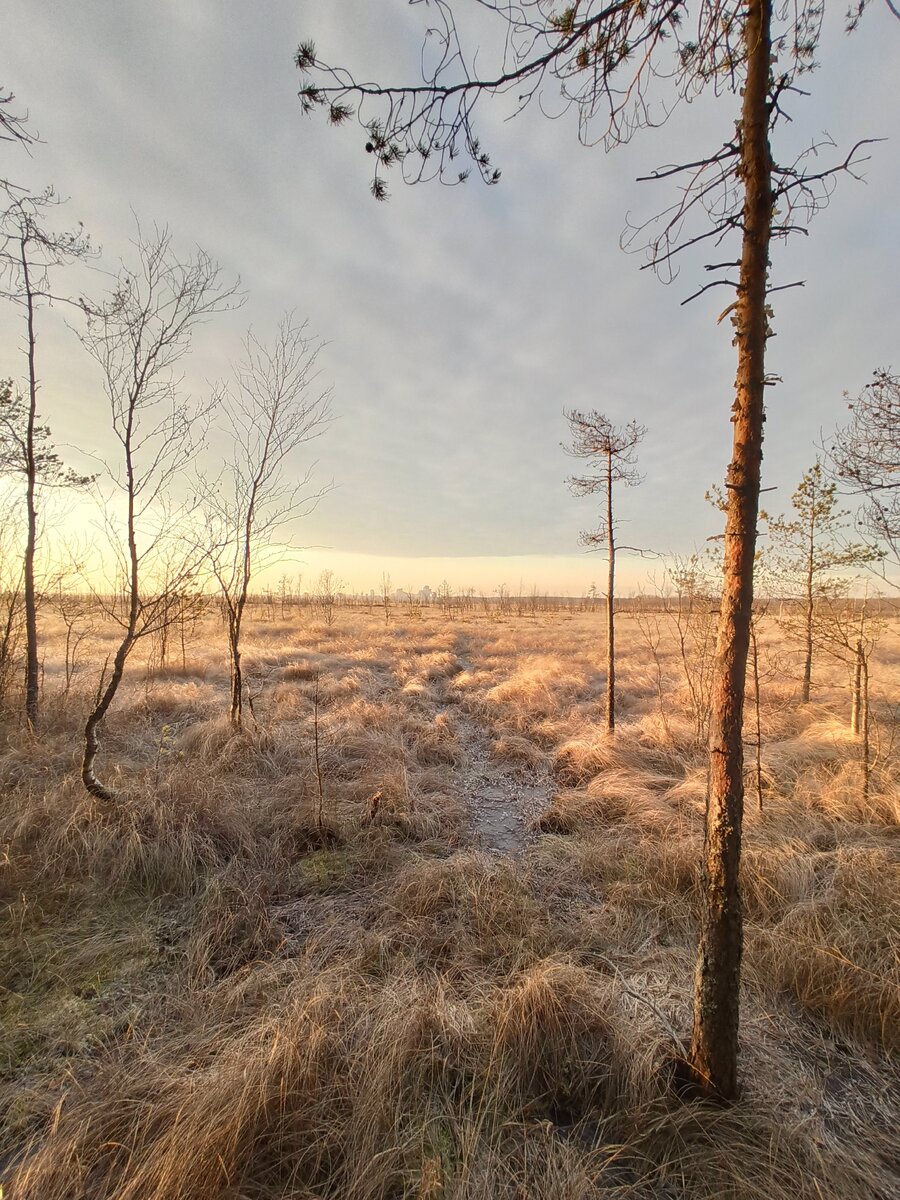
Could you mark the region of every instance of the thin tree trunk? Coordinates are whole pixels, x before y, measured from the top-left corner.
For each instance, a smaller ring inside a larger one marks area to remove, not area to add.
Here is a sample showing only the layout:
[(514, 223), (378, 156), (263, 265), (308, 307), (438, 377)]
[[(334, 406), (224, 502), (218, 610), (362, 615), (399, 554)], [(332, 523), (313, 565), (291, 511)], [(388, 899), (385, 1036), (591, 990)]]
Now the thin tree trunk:
[(861, 711), (860, 720), (862, 736), (863, 799), (863, 803), (868, 803), (870, 792), (870, 732), (869, 709), (868, 680), (868, 662), (863, 657), (861, 676)]
[(612, 489), (612, 456), (610, 452), (607, 456), (607, 516), (608, 550), (607, 617), (607, 731), (612, 734), (615, 729), (615, 642), (614, 621), (615, 545), (613, 522)]
[(100, 748), (99, 730), (123, 677), (125, 662), (134, 642), (134, 637), (128, 633), (120, 644), (114, 659), (113, 671), (106, 687), (99, 695), (94, 708), (87, 719), (84, 731), (85, 742), (81, 773), (84, 786), (90, 795), (105, 801), (113, 801), (116, 795), (98, 779), (94, 772), (94, 764)]
[(750, 632), (752, 668), (754, 684), (755, 732), (755, 780), (758, 810), (761, 814), (763, 810), (763, 799), (761, 753), (761, 707), (758, 646), (755, 623), (751, 621)]
[(744, 793), (742, 727), (747, 658), (753, 599), (753, 577), (764, 418), (767, 274), (772, 212), (771, 158), (768, 137), (768, 89), (771, 65), (771, 0), (748, 0), (745, 40), (747, 67), (740, 126), (741, 170), (744, 192), (742, 255), (735, 321), (738, 362), (733, 418), (733, 453), (726, 482), (727, 506), (723, 586), (711, 710), (708, 789), (702, 875), (699, 940), (695, 979), (693, 1028), (689, 1064), (694, 1083), (702, 1093), (729, 1101), (736, 1098), (742, 927), (739, 875)]
[(36, 363), (35, 359), (36, 339), (34, 327), (34, 302), (31, 285), (25, 237), (20, 244), (26, 299), (27, 349), (29, 380), (29, 405), (25, 447), (27, 534), (24, 562), (24, 595), (26, 638), (25, 711), (27, 724), (33, 729), (37, 724), (39, 713), (39, 676), (35, 572), (35, 560), (37, 533), (36, 497), (36, 466), (34, 446), (37, 394)]
[(242, 660), (240, 645), (240, 639), (244, 604), (240, 596), (235, 610), (229, 617), (228, 632), (231, 667), (230, 719), (233, 727), (239, 731), (242, 727), (243, 693)]
[(856, 641), (852, 694), (851, 715), (851, 732), (853, 736), (858, 736), (860, 732), (860, 725), (862, 682), (863, 661), (864, 659), (862, 638)]
[(99, 730), (123, 677), (125, 662), (136, 641), (140, 607), (139, 584), (139, 563), (135, 526), (135, 480), (131, 441), (134, 429), (134, 405), (132, 405), (126, 426), (124, 439), (128, 503), (127, 528), (129, 560), (128, 619), (124, 635), (114, 658), (113, 671), (105, 690), (99, 695), (96, 705), (87, 718), (84, 733), (85, 744), (82, 765), (82, 781), (89, 794), (106, 801), (115, 800), (115, 794), (100, 782), (94, 772), (94, 763), (100, 747)]
[(324, 791), (320, 761), (319, 744), (319, 671), (315, 675), (314, 708), (314, 754), (318, 796), (317, 813), (317, 827), (321, 832), (324, 822)]
[(805, 704), (809, 702), (811, 690), (811, 675), (813, 652), (814, 584), (814, 550), (815, 540), (814, 515), (811, 515), (808, 554), (804, 619), (804, 633), (805, 637), (804, 654), (804, 670), (801, 693), (801, 702)]
[(237, 640), (231, 646), (232, 657), (230, 719), (233, 726), (237, 729), (242, 729), (243, 685), (241, 659), (241, 654)]

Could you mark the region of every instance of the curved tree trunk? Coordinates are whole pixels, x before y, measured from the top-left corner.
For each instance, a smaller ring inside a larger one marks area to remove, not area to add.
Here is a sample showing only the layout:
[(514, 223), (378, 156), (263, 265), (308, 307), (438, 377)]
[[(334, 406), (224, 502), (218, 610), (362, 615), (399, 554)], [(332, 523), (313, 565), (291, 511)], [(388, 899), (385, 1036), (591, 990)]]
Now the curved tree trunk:
[(733, 418), (733, 453), (727, 476), (727, 506), (723, 586), (711, 710), (708, 795), (702, 865), (700, 932), (695, 978), (693, 1030), (689, 1063), (694, 1083), (702, 1093), (729, 1101), (736, 1098), (742, 916), (738, 882), (744, 795), (742, 729), (745, 682), (753, 597), (753, 576), (764, 418), (767, 270), (773, 206), (768, 125), (768, 91), (771, 62), (771, 0), (749, 0), (745, 37), (747, 68), (740, 126), (741, 172), (744, 188), (743, 243), (735, 321), (738, 362)]
[(94, 764), (100, 747), (99, 730), (123, 677), (126, 660), (138, 638), (138, 622), (141, 609), (139, 593), (139, 562), (135, 530), (135, 480), (131, 441), (134, 425), (133, 409), (126, 428), (125, 450), (128, 497), (127, 530), (129, 554), (129, 598), (128, 619), (124, 634), (114, 658), (113, 670), (105, 689), (98, 691), (97, 701), (85, 724), (84, 737), (84, 749), (81, 774), (83, 783), (89, 794), (105, 801), (115, 800), (115, 794), (98, 780), (94, 772)]
[(87, 718), (84, 733), (85, 742), (81, 773), (83, 784), (90, 795), (105, 801), (113, 801), (116, 795), (98, 779), (94, 772), (94, 764), (100, 748), (99, 729), (116, 693), (123, 676), (126, 659), (134, 643), (133, 635), (127, 634), (120, 645), (114, 659), (113, 670), (105, 689), (100, 692), (94, 708)]

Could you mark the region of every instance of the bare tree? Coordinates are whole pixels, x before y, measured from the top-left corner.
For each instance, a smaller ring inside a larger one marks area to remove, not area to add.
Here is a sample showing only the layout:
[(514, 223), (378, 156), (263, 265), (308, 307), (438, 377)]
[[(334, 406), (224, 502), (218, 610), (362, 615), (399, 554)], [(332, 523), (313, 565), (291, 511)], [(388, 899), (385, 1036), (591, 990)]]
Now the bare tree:
[(90, 256), (92, 248), (80, 225), (70, 232), (54, 232), (47, 226), (48, 216), (60, 203), (51, 187), (35, 196), (14, 192), (0, 219), (0, 293), (21, 308), (25, 324), (25, 351), (27, 366), (26, 399), (7, 400), (4, 431), (14, 449), (15, 470), (25, 481), (27, 534), (24, 552), (24, 603), (26, 642), (25, 681), (25, 712), (28, 723), (33, 727), (38, 721), (38, 642), (35, 567), (38, 531), (37, 492), (39, 484), (58, 486), (86, 485), (89, 480), (63, 468), (51, 447), (47, 428), (38, 424), (37, 403), (38, 389), (36, 310), (41, 303), (61, 298), (53, 294), (51, 276), (55, 269)]
[[(479, 0), (478, 13), (494, 15), (502, 25), (505, 59), (494, 72), (482, 72), (458, 31), (453, 0), (432, 0), (422, 83), (394, 86), (358, 82), (350, 71), (324, 63), (311, 40), (301, 43), (294, 58), (302, 79), (298, 97), (304, 112), (323, 111), (334, 126), (356, 118), (366, 133), (365, 147), (376, 168), (370, 189), (378, 200), (387, 197), (385, 174), (395, 168), (410, 182), (431, 178), (462, 184), (473, 169), (487, 183), (497, 183), (500, 174), (475, 132), (475, 111), (481, 98), (513, 93), (521, 111), (550, 78), (577, 112), (581, 139), (610, 147), (629, 140), (638, 129), (662, 122), (678, 102), (708, 89), (741, 98), (733, 136), (721, 146), (655, 172), (651, 178), (679, 182), (676, 201), (656, 220), (629, 233), (627, 245), (647, 250), (647, 266), (673, 278), (679, 255), (690, 246), (715, 245), (717, 260), (706, 265), (714, 277), (693, 295), (724, 286), (735, 295), (720, 317), (731, 316), (738, 361), (732, 410), (732, 456), (728, 471), (722, 595), (709, 747), (709, 784), (702, 868), (703, 884), (688, 1081), (704, 1093), (730, 1099), (736, 1096), (742, 920), (739, 875), (744, 790), (742, 724), (751, 616), (766, 384), (766, 342), (770, 334), (770, 296), (780, 288), (769, 281), (771, 239), (787, 237), (827, 202), (838, 174), (856, 172), (862, 142), (832, 167), (811, 170), (807, 153), (782, 164), (772, 154), (769, 135), (786, 119), (785, 101), (798, 92), (797, 77), (813, 67), (824, 8), (818, 1), (775, 10), (771, 0), (697, 0), (688, 10), (683, 0), (576, 0), (561, 9), (553, 0)], [(737, 238), (740, 248), (717, 252)]]
[(608, 568), (606, 602), (607, 626), (607, 731), (612, 734), (615, 729), (615, 576), (616, 555), (619, 551), (637, 549), (618, 545), (616, 537), (618, 524), (614, 517), (614, 489), (616, 485), (635, 486), (643, 479), (636, 467), (637, 447), (646, 433), (646, 427), (634, 421), (620, 427), (615, 426), (607, 416), (596, 411), (584, 412), (572, 409), (565, 412), (571, 431), (571, 444), (565, 447), (568, 453), (587, 462), (592, 469), (587, 474), (570, 477), (567, 482), (570, 489), (576, 496), (591, 496), (599, 493), (603, 498), (604, 506), (597, 529), (581, 532), (580, 542), (590, 550), (606, 545)]
[(80, 558), (68, 547), (68, 562), (61, 573), (56, 589), (48, 598), (49, 607), (58, 615), (65, 628), (63, 700), (68, 699), (73, 684), (80, 669), (80, 654), (83, 644), (95, 633), (94, 616), (96, 608), (91, 595), (67, 589), (66, 578), (73, 579), (82, 569)]
[(837, 508), (836, 484), (826, 480), (821, 462), (817, 460), (804, 474), (791, 499), (795, 514), (792, 519), (782, 516), (767, 519), (771, 542), (767, 555), (769, 565), (781, 594), (797, 602), (800, 608), (799, 621), (791, 608), (781, 622), (791, 629), (798, 627), (803, 646), (803, 666), (800, 698), (802, 703), (809, 703), (816, 636), (817, 603), (846, 591), (850, 581), (835, 576), (836, 570), (860, 567), (881, 557), (873, 548), (846, 540), (845, 533), (849, 526), (849, 512)]
[(307, 334), (306, 324), (298, 325), (289, 314), (281, 322), (271, 344), (265, 344), (250, 332), (244, 342), (244, 358), (234, 367), (233, 382), (224, 389), (221, 399), (229, 433), (235, 445), (234, 456), (223, 473), (202, 491), (209, 520), (210, 562), (225, 608), (231, 672), (230, 719), (235, 728), (242, 727), (243, 679), (241, 664), (241, 634), (253, 569), (273, 564), (283, 556), (284, 546), (275, 541), (288, 523), (311, 510), (323, 492), (310, 493), (311, 466), (296, 475), (291, 459), (299, 448), (322, 433), (330, 419), (331, 389), (319, 387), (317, 363), (322, 344)]
[(861, 797), (865, 804), (869, 798), (872, 761), (871, 748), (870, 671), (871, 659), (880, 637), (885, 628), (885, 621), (871, 605), (867, 594), (862, 600), (829, 598), (824, 605), (826, 611), (823, 623), (823, 647), (833, 657), (848, 666), (851, 682), (850, 731), (860, 741)]
[[(900, 568), (900, 375), (892, 374), (889, 369), (878, 369), (856, 398), (848, 398), (848, 407), (852, 415), (849, 424), (836, 432), (830, 456), (831, 471), (843, 489), (863, 497), (861, 524), (863, 529), (876, 543), (886, 546), (894, 564)], [(895, 588), (900, 585), (883, 576)]]
[(148, 636), (173, 615), (168, 593), (185, 587), (198, 568), (197, 547), (179, 542), (180, 511), (172, 503), (168, 490), (193, 460), (201, 433), (200, 424), (209, 409), (183, 395), (177, 366), (189, 350), (192, 333), (197, 324), (233, 305), (238, 285), (223, 282), (218, 265), (200, 249), (186, 262), (177, 258), (168, 229), (158, 227), (151, 236), (139, 232), (135, 245), (138, 263), (134, 271), (123, 268), (110, 301), (90, 314), (82, 341), (101, 369), (119, 460), (109, 469), (114, 494), (124, 512), (121, 519), (111, 500), (106, 509), (107, 532), (118, 560), (122, 603), (111, 612), (122, 630), (110, 672), (104, 671), (85, 726), (82, 780), (89, 794), (106, 801), (116, 797), (97, 777), (93, 768), (100, 747), (99, 731), (122, 680), (127, 659), (139, 639)]
[(390, 620), (390, 608), (392, 601), (392, 592), (391, 577), (389, 573), (383, 571), (381, 579), (381, 592), (384, 611), (385, 623), (388, 624)]
[(331, 569), (325, 569), (321, 572), (313, 594), (313, 604), (319, 610), (326, 627), (330, 628), (335, 624), (337, 596), (344, 585)]
[(717, 606), (715, 583), (707, 556), (696, 553), (686, 558), (674, 556), (666, 574), (667, 589), (663, 596), (663, 608), (669, 619), (678, 647), (687, 694), (695, 742), (700, 746), (708, 742), (712, 690), (714, 679)]

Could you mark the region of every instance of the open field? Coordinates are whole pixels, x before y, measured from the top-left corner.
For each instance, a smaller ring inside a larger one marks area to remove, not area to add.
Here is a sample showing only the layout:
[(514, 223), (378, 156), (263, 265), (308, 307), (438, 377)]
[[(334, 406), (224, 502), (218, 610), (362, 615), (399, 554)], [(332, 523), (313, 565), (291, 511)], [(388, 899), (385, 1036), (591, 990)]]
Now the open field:
[(671, 1086), (674, 1059), (689, 1030), (706, 763), (699, 642), (686, 648), (689, 676), (670, 620), (618, 616), (620, 726), (613, 740), (602, 734), (605, 651), (600, 614), (446, 618), (340, 611), (332, 628), (295, 611), (251, 624), (243, 653), (254, 711), (241, 735), (228, 728), (228, 673), (221, 628), (211, 617), (164, 671), (135, 656), (105, 732), (99, 772), (120, 794), (114, 805), (88, 799), (78, 777), (80, 731), (90, 691), (116, 631), (95, 638), (67, 699), (61, 696), (62, 633), (47, 622), (43, 729), (32, 739), (10, 717), (4, 731), (0, 962), (0, 1159), (6, 1200), (278, 1200), (416, 1198), (751, 1200), (885, 1200), (900, 1188), (900, 872), (899, 623), (889, 623), (872, 660), (872, 774), (864, 796), (859, 741), (850, 735), (847, 669), (823, 659), (815, 668), (813, 703), (797, 704), (796, 659), (771, 617), (760, 630), (763, 809), (748, 785), (743, 874), (746, 923), (741, 1102), (730, 1110), (679, 1099)]

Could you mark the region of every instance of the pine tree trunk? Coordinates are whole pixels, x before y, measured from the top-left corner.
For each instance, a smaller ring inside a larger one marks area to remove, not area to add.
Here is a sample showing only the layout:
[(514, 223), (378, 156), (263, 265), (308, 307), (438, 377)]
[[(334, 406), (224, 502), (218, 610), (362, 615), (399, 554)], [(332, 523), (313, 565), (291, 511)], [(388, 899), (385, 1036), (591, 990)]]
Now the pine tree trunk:
[(27, 500), (27, 536), (24, 560), (24, 595), (26, 638), (25, 710), (27, 723), (32, 728), (36, 727), (39, 715), (39, 674), (35, 570), (36, 532), (36, 515), (33, 474), (29, 474)]
[(33, 729), (37, 724), (39, 713), (39, 674), (35, 571), (37, 528), (36, 499), (35, 495), (37, 470), (35, 457), (34, 440), (36, 417), (37, 387), (35, 354), (34, 305), (26, 246), (23, 239), (21, 253), (27, 308), (27, 350), (29, 377), (29, 406), (25, 445), (27, 532), (24, 560), (24, 595), (26, 638), (25, 712), (27, 724)]
[(608, 557), (607, 610), (607, 731), (612, 734), (615, 729), (615, 650), (614, 617), (615, 555), (615, 542), (613, 524), (612, 497), (612, 457), (609, 453), (607, 465), (607, 511)]
[(728, 1101), (736, 1098), (742, 925), (739, 874), (744, 793), (742, 725), (747, 660), (753, 596), (753, 576), (764, 418), (767, 271), (773, 206), (768, 125), (768, 91), (771, 62), (771, 0), (749, 0), (744, 35), (747, 63), (740, 127), (741, 174), (744, 190), (743, 241), (735, 320), (738, 361), (733, 418), (733, 453), (726, 480), (727, 506), (723, 586), (711, 707), (708, 789), (702, 875), (699, 944), (695, 976), (694, 1017), (689, 1066), (694, 1083), (701, 1093)]

